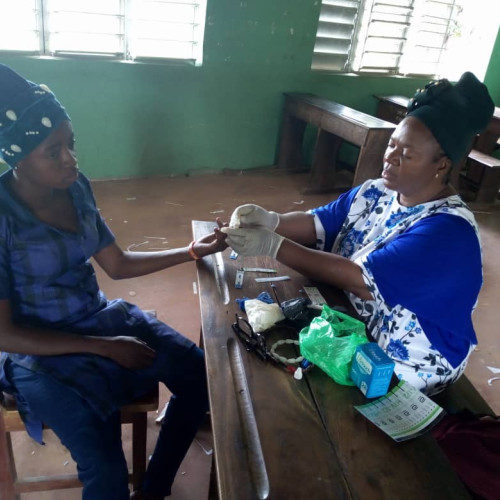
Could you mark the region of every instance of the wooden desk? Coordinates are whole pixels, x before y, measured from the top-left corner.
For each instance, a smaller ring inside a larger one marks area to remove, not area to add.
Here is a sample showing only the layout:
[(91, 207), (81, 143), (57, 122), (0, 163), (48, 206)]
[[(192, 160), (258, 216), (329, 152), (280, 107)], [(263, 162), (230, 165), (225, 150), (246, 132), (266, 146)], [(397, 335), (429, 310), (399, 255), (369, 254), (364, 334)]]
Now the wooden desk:
[(491, 154), (494, 150), (498, 148), (499, 141), (500, 137), (500, 108), (496, 107), (495, 108), (494, 114), (486, 130), (481, 133), (478, 137), (474, 147), (478, 150), (487, 154)]
[(380, 118), (393, 123), (398, 124), (406, 115), (409, 98), (404, 96), (395, 95), (387, 96), (379, 96), (375, 96), (378, 101), (376, 115)]
[[(367, 401), (357, 388), (338, 385), (319, 368), (315, 368), (300, 381), (273, 365), (262, 361), (253, 353), (248, 353), (241, 347), (242, 354), (270, 485), (269, 499), (320, 500), (346, 499), (369, 500), (402, 498), (406, 500), (470, 498), (439, 447), (430, 434), (402, 443), (395, 443), (354, 409), (354, 405)], [(235, 299), (245, 296), (253, 298), (263, 291), (272, 292), (268, 283), (255, 283), (256, 273), (247, 273), (242, 290), (234, 289), (235, 273), (242, 260), (232, 261), (227, 250), (222, 254), (202, 258), (197, 264), (203, 340), (207, 366), (218, 492), (220, 500), (246, 500), (257, 498), (251, 480), (247, 455), (239, 419), (228, 355), (227, 340), (234, 336), (231, 326), (238, 309)], [(306, 279), (271, 258), (248, 258), (244, 260), (245, 267), (272, 267), (278, 269), (278, 275), (288, 274), (293, 280), (276, 283), (280, 299), (285, 300), (299, 296), (299, 288), (307, 284)], [(318, 287), (331, 305), (346, 305), (346, 298), (340, 291)], [(193, 232), (195, 239), (211, 231), (214, 223), (193, 221)]]
[(304, 163), (302, 145), (306, 124), (310, 123), (318, 128), (318, 132), (309, 184), (304, 193), (312, 193), (330, 192), (335, 189), (336, 161), (341, 142), (346, 140), (360, 148), (356, 164), (352, 185), (355, 186), (371, 178), (379, 177), (383, 162), (383, 155), (392, 132), (395, 128), (393, 124), (358, 111), (338, 103), (321, 98), (311, 94), (285, 93), (285, 101), (282, 124), (278, 163), (279, 167), (293, 169), (303, 167)]

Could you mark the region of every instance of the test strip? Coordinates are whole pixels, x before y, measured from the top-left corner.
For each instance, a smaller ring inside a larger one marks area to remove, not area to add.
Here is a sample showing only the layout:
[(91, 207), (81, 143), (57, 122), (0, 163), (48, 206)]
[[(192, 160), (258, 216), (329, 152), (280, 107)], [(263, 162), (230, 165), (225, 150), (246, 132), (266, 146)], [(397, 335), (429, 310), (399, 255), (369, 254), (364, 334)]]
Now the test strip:
[(276, 269), (264, 268), (244, 268), (242, 269), (246, 272), (259, 272), (272, 273), (276, 273), (277, 271)]
[(240, 289), (243, 287), (244, 271), (243, 269), (238, 269), (236, 273), (235, 282), (235, 287), (236, 289)]
[(290, 280), (290, 277), (286, 275), (286, 276), (271, 277), (261, 278), (255, 278), (255, 281), (258, 282), (264, 282), (281, 281)]

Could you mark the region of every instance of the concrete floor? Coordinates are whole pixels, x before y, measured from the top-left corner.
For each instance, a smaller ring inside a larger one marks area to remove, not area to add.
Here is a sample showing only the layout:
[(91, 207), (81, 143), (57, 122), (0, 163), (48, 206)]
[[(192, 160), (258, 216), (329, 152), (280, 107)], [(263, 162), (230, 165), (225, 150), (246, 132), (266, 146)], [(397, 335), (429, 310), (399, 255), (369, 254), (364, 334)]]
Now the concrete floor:
[[(144, 251), (185, 246), (191, 241), (191, 220), (214, 220), (218, 215), (227, 221), (233, 209), (239, 204), (253, 202), (278, 211), (306, 210), (331, 201), (337, 195), (301, 195), (301, 189), (307, 181), (306, 173), (289, 175), (275, 170), (238, 172), (190, 177), (105, 181), (95, 182), (94, 187), (97, 203), (122, 247)], [(484, 284), (474, 318), (480, 346), (472, 355), (466, 374), (496, 413), (500, 415), (500, 381), (488, 385), (487, 380), (493, 376), (488, 366), (500, 368), (500, 340), (496, 330), (499, 315), (496, 302), (500, 297), (500, 258), (496, 251), (500, 246), (500, 202), (493, 206), (484, 206), (471, 204), (480, 226), (484, 253)], [(149, 276), (121, 281), (112, 281), (96, 267), (100, 285), (109, 298), (122, 297), (146, 309), (156, 309), (159, 318), (194, 340), (198, 341), (200, 326), (198, 298), (196, 294), (196, 272), (194, 263), (187, 263)], [(172, 500), (196, 500), (207, 499), (211, 458), (211, 435), (208, 427), (201, 430), (180, 470), (174, 486)], [(46, 438), (47, 446), (41, 447), (29, 440), (24, 433), (17, 433), (14, 438), (15, 452), (18, 459), (18, 470), (20, 474), (64, 473), (74, 468), (71, 458), (49, 431)], [(27, 500), (75, 500), (81, 498), (81, 490), (64, 490), (59, 492), (39, 493), (22, 496)], [(153, 412), (150, 416), (148, 446), (151, 451), (158, 433)], [(130, 432), (124, 425), (124, 447), (130, 457)], [(160, 408), (168, 398), (168, 391), (162, 390)]]

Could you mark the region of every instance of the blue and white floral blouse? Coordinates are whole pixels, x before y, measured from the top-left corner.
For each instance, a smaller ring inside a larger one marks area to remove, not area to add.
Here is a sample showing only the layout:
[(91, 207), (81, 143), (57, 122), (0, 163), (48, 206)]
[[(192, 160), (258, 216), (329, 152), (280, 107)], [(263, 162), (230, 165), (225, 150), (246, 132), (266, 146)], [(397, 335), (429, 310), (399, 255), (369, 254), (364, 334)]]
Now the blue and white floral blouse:
[(318, 249), (335, 253), (350, 259), (361, 267), (364, 280), (375, 300), (365, 301), (350, 293), (348, 297), (360, 315), (366, 322), (368, 330), (383, 349), (396, 363), (396, 374), (428, 394), (435, 394), (457, 379), (464, 372), (468, 357), (477, 343), (471, 317), (482, 283), (481, 249), (476, 222), (469, 208), (457, 195), (411, 207), (399, 205), (397, 192), (385, 188), (382, 179), (368, 181), (346, 193), (328, 205), (314, 209)]

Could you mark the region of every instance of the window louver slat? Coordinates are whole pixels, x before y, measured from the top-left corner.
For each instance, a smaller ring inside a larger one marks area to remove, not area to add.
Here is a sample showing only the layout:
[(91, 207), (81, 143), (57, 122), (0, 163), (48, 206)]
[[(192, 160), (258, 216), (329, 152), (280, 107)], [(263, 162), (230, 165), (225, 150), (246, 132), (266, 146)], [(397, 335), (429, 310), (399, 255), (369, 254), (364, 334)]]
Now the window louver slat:
[(315, 53), (313, 63), (313, 69), (323, 70), (344, 71), (346, 62), (346, 56), (342, 54), (342, 55), (327, 54)]
[(351, 47), (360, 1), (334, 0), (328, 0), (328, 2), (323, 1), (319, 19), (317, 37), (313, 53), (312, 65), (312, 69), (324, 70), (345, 71)]

